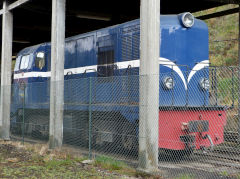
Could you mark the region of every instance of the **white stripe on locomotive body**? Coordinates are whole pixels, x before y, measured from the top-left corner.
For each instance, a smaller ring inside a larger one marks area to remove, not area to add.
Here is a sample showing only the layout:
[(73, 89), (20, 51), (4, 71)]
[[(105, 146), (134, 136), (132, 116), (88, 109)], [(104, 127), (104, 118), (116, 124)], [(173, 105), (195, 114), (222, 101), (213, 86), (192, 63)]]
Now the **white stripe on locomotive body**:
[[(196, 65), (193, 68), (188, 77), (187, 83), (186, 81), (184, 76), (181, 70), (175, 63), (168, 59), (160, 57), (159, 60), (159, 64), (164, 66), (170, 68), (178, 74), (182, 81), (184, 85), (185, 89), (187, 89), (187, 84), (188, 82), (189, 83), (194, 74), (198, 71), (204, 68), (209, 66), (209, 60), (205, 60), (200, 62)], [(93, 66), (88, 66), (75, 68), (65, 69), (64, 71), (64, 75), (71, 75), (87, 73), (96, 72), (97, 70), (97, 65), (91, 65)], [(14, 74), (14, 79), (32, 78), (41, 77), (45, 78), (51, 76), (51, 72), (49, 71), (47, 72), (30, 72)], [(114, 63), (114, 65), (116, 65), (118, 69), (126, 69), (130, 66), (132, 68), (136, 68), (140, 66), (140, 60), (130, 60), (132, 61), (118, 62)]]
[(49, 77), (51, 76), (51, 72), (21, 72), (23, 73), (14, 74), (14, 79), (31, 78), (38, 77)]
[(182, 81), (186, 90), (187, 90), (187, 86), (185, 78), (180, 68), (173, 62), (168, 59), (164, 58), (159, 58), (160, 63), (159, 64), (167, 67), (170, 68), (178, 74)]
[(205, 60), (203, 61), (202, 61), (195, 65), (191, 71), (188, 77), (187, 83), (188, 82), (189, 83), (194, 74), (198, 71), (206, 67), (209, 67), (209, 60)]

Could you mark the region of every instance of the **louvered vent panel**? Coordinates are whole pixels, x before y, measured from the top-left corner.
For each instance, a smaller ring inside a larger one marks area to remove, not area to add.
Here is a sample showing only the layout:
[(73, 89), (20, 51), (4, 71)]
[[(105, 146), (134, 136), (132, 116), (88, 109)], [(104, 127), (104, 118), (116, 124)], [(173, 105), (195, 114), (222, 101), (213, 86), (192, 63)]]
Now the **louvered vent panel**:
[(132, 34), (127, 36), (123, 36), (122, 39), (122, 61), (125, 61), (139, 59), (140, 55), (140, 49), (139, 51), (140, 43), (140, 38), (139, 40), (140, 36), (139, 33), (134, 33), (136, 34)]
[(140, 49), (139, 51), (140, 43), (140, 34), (138, 33), (136, 33), (132, 35), (132, 45), (133, 43), (132, 50), (133, 51), (132, 54), (133, 55), (132, 58), (133, 60), (141, 58), (140, 57)]
[(132, 56), (132, 37), (130, 36), (126, 36), (122, 37), (122, 61), (124, 61), (131, 60)]
[(122, 30), (122, 50), (122, 61), (125, 61), (139, 59), (140, 55), (139, 52), (140, 54), (139, 46), (140, 48), (140, 28), (139, 24), (136, 24), (128, 27), (124, 27)]

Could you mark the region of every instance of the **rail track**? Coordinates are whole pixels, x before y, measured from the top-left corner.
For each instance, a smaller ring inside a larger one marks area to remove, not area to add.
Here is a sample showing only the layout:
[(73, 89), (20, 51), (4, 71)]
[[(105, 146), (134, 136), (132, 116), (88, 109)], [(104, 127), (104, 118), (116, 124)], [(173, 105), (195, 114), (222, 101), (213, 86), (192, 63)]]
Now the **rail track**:
[(236, 143), (240, 142), (240, 138), (238, 133), (233, 131), (225, 131), (224, 134), (224, 140), (227, 142), (232, 142)]

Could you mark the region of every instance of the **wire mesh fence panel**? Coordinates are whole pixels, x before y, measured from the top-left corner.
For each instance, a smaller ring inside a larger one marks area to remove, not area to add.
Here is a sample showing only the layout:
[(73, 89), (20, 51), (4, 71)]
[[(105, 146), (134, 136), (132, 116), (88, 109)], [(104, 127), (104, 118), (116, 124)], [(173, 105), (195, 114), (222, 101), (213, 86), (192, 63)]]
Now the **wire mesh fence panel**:
[[(156, 76), (142, 76), (131, 74), (124, 76), (99, 77), (95, 76), (89, 77), (84, 76), (77, 79), (66, 78), (64, 82), (64, 105), (63, 128), (63, 144), (79, 148), (79, 151), (93, 158), (101, 156), (106, 156), (114, 160), (122, 160), (134, 163), (143, 162), (139, 160), (140, 145), (146, 145), (146, 151), (150, 153), (154, 151), (152, 141), (148, 138), (153, 134), (157, 136), (155, 143), (159, 151), (158, 161), (160, 170), (168, 171), (169, 177), (176, 176), (179, 172), (196, 175), (197, 171), (205, 171), (208, 176), (218, 178), (226, 171), (233, 176), (237, 176), (240, 167), (239, 124), (239, 82), (239, 67), (209, 67), (205, 65), (199, 70), (186, 70), (181, 72), (169, 68), (169, 72), (159, 74), (159, 109), (153, 109), (152, 113), (158, 111), (158, 118), (154, 126), (144, 133), (139, 133), (140, 107), (140, 84), (148, 84), (150, 77), (158, 79)], [(49, 96), (50, 81), (39, 83), (20, 83), (12, 86), (11, 131), (12, 136), (18, 136), (22, 140), (30, 139), (44, 141), (48, 141), (49, 127), (50, 95)], [(143, 106), (149, 108), (156, 101), (150, 101)], [(158, 130), (153, 131), (156, 125)], [(129, 67), (129, 71), (134, 70)], [(198, 172), (197, 177), (201, 177)], [(149, 115), (143, 113), (140, 115)]]
[(89, 113), (89, 101), (90, 95), (89, 97), (90, 92), (89, 79), (87, 78), (81, 78), (79, 79), (75, 79), (65, 80), (64, 99), (64, 107), (63, 130), (63, 142), (64, 144), (73, 145), (81, 147), (83, 147), (84, 150), (88, 150), (88, 137), (89, 131), (88, 127)]
[[(137, 127), (135, 123), (127, 120), (126, 115), (131, 120), (137, 120), (138, 110), (138, 90), (137, 92), (139, 76), (128, 76), (124, 77), (95, 77), (78, 79), (65, 82), (65, 90), (64, 125), (64, 143), (75, 145), (80, 145), (84, 150), (88, 150), (90, 158), (100, 154), (116, 156), (121, 156), (125, 158), (130, 154), (124, 155), (122, 154), (127, 152), (123, 150), (125, 146), (129, 153), (133, 153), (132, 148), (135, 147), (135, 154), (137, 147)], [(73, 83), (78, 90), (75, 89), (76, 93), (72, 93), (75, 91), (66, 91)]]
[(224, 130), (226, 140), (235, 140), (236, 143), (237, 141), (237, 134), (239, 130), (239, 118), (238, 114), (239, 106), (238, 108), (239, 96), (239, 68), (235, 67), (214, 67), (209, 70), (211, 71), (210, 80), (211, 85), (210, 92), (211, 105), (216, 106), (225, 106), (226, 108), (226, 119), (225, 132)]
[(11, 129), (12, 137), (22, 138), (22, 140), (31, 139), (41, 140), (44, 141), (48, 141), (49, 131), (49, 84), (48, 80), (45, 82), (27, 83), (23, 81), (18, 84), (12, 85), (12, 92), (11, 115), (11, 123), (10, 127)]
[[(238, 65), (238, 33), (234, 32), (235, 33), (231, 34), (227, 34), (231, 36), (229, 38), (226, 33), (224, 37), (218, 37), (219, 40), (216, 40), (216, 36), (215, 38), (214, 36), (215, 40), (210, 40), (209, 45), (209, 49), (210, 49), (209, 53), (211, 61), (211, 64), (215, 66), (234, 66)], [(231, 38), (234, 36), (232, 36), (233, 34), (237, 36), (235, 37), (237, 38)]]

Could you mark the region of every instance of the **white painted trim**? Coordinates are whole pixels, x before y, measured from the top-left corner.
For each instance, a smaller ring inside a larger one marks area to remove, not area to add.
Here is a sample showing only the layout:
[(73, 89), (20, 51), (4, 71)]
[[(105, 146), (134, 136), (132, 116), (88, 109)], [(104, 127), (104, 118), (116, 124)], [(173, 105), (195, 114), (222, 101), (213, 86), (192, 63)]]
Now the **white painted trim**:
[[(97, 69), (97, 65), (91, 65), (93, 66), (88, 66), (75, 68), (65, 69), (64, 71), (64, 75), (67, 75), (69, 73), (73, 75), (75, 74), (90, 73), (95, 71), (96, 73)], [(34, 77), (49, 77), (51, 76), (51, 72), (28, 72), (24, 73), (14, 74), (14, 79), (18, 79)], [(133, 61), (119, 62), (115, 63), (116, 66), (117, 64), (118, 69), (124, 69), (128, 68), (129, 65), (133, 68), (139, 67), (139, 60), (131, 60)]]
[(31, 78), (36, 77), (50, 77), (51, 76), (51, 72), (27, 72), (25, 73), (14, 74), (14, 79)]
[(184, 85), (185, 89), (187, 89), (187, 86), (185, 78), (180, 68), (173, 62), (168, 59), (164, 58), (159, 58), (159, 64), (167, 67), (170, 68), (178, 74), (182, 81)]
[[(200, 62), (196, 65), (194, 67), (190, 73), (188, 77), (187, 83), (184, 76), (181, 70), (175, 63), (168, 59), (160, 57), (159, 60), (159, 64), (169, 68), (176, 72), (178, 74), (182, 81), (186, 90), (187, 90), (187, 85), (195, 73), (205, 67), (209, 66), (209, 60), (205, 60)], [(67, 75), (69, 72), (70, 74), (70, 75), (87, 73), (96, 72), (97, 70), (97, 65), (91, 65), (93, 66), (88, 66), (75, 68), (65, 69), (64, 71), (64, 75)], [(51, 76), (51, 72), (28, 72), (24, 73), (14, 74), (14, 79), (18, 79), (34, 77), (49, 77)], [(113, 65), (116, 65), (118, 69), (127, 69), (130, 65), (131, 67), (132, 68), (136, 68), (140, 66), (140, 60), (130, 60), (132, 61), (118, 62)]]
[(187, 83), (188, 82), (189, 83), (195, 73), (200, 70), (206, 67), (209, 67), (209, 60), (205, 60), (203, 61), (202, 61), (195, 65), (191, 71), (188, 77)]

